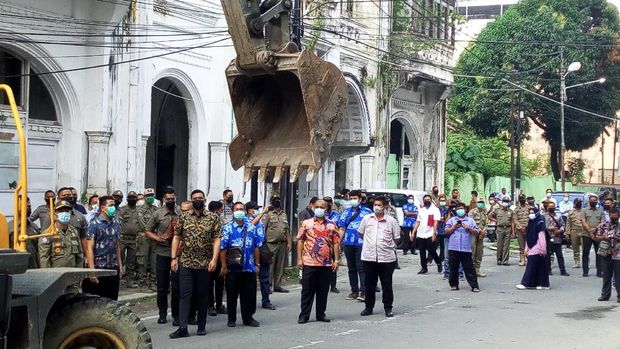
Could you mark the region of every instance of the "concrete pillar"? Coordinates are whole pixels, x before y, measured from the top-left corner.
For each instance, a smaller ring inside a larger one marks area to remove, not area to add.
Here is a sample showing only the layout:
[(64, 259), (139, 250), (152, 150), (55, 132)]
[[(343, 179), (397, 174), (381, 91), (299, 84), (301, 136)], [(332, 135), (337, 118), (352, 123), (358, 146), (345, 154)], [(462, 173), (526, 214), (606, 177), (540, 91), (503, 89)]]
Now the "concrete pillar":
[(96, 193), (101, 195), (108, 194), (108, 162), (109, 144), (112, 133), (105, 131), (85, 131), (88, 139), (88, 163), (87, 170), (88, 174), (87, 181), (88, 181), (87, 190), (88, 195)]
[(373, 169), (374, 157), (372, 156), (364, 155), (360, 156), (361, 164), (361, 189), (370, 189), (374, 188), (374, 182)]
[(146, 166), (147, 146), (150, 136), (142, 135), (141, 138), (141, 142), (139, 145), (138, 154), (137, 169), (137, 177), (135, 181), (135, 186), (139, 192), (143, 192), (145, 186)]
[(228, 143), (224, 142), (210, 142), (209, 145), (210, 158), (209, 171), (209, 189), (207, 195), (210, 198), (220, 198), (224, 189), (226, 189), (226, 168), (228, 152), (227, 153)]

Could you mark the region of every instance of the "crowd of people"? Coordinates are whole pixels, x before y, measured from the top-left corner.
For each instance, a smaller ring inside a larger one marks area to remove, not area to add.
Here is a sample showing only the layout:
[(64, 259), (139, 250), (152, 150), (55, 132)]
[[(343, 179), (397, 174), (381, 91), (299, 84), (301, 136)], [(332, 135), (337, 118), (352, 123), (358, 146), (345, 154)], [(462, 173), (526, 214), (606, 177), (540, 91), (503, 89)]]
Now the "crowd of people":
[[(584, 278), (589, 276), (589, 255), (593, 246), (596, 254), (596, 275), (604, 279), (600, 301), (610, 300), (613, 276), (620, 276), (620, 247), (619, 212), (612, 197), (606, 198), (601, 209), (597, 195), (591, 194), (586, 208), (579, 197), (572, 202), (566, 193), (558, 206), (550, 188), (539, 205), (532, 196), (519, 195), (515, 207), (506, 191), (485, 198), (474, 191), (469, 203), (461, 199), (459, 189), (453, 189), (448, 198), (435, 187), (418, 204), (411, 194), (402, 208), (403, 218), (400, 222), (390, 196), (371, 196), (362, 190), (344, 191), (332, 197), (314, 198), (298, 213), (295, 240), (280, 197), (274, 194), (264, 208), (253, 202), (234, 202), (232, 190), (224, 191), (222, 199), (208, 202), (203, 191), (194, 189), (189, 200), (178, 204), (173, 188), (166, 189), (158, 202), (153, 188), (146, 188), (143, 193), (114, 191), (110, 196), (90, 196), (86, 206), (79, 205), (75, 188), (66, 187), (45, 193), (45, 204), (31, 212), (28, 199), (28, 234), (53, 230), (57, 234), (28, 242), (31, 268), (84, 267), (117, 271), (114, 275), (88, 278), (81, 283), (82, 291), (117, 300), (121, 283), (128, 288), (150, 288), (157, 292), (158, 324), (166, 324), (169, 307), (176, 329), (169, 337), (174, 339), (189, 336), (188, 325), (197, 325), (197, 335), (205, 335), (207, 316), (226, 314), (228, 327), (237, 326), (237, 305), (239, 301), (242, 323), (253, 328), (261, 325), (254, 317), (257, 306), (257, 280), (261, 294), (261, 308), (274, 310), (270, 294), (290, 292), (283, 286), (284, 272), (296, 239), (295, 263), (300, 270), (302, 288), (298, 324), (310, 321), (313, 304), (317, 321), (330, 322), (326, 313), (328, 293), (338, 294), (337, 273), (343, 254), (346, 261), (350, 291), (345, 299), (364, 302), (361, 317), (374, 314), (377, 292), (381, 292), (385, 317), (394, 317), (392, 281), (394, 271), (399, 268), (397, 251), (419, 255), (420, 274), (428, 274), (433, 263), (453, 291), (459, 290), (461, 279), (466, 280), (472, 293), (480, 292), (479, 278), (487, 277), (481, 268), (485, 236), (490, 232), (497, 236), (497, 266), (510, 266), (510, 241), (517, 238), (519, 247), (519, 265), (526, 268), (518, 289), (550, 289), (549, 277), (556, 259), (561, 275), (568, 276), (562, 248), (566, 243), (573, 251), (575, 268), (582, 268)], [(50, 212), (54, 201), (53, 226)]]

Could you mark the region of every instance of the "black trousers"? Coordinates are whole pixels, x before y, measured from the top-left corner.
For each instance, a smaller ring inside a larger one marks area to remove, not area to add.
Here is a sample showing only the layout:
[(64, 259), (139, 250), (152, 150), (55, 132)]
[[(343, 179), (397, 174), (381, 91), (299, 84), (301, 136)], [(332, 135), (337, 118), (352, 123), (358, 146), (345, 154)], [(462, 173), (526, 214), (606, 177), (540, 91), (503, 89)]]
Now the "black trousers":
[(438, 255), (436, 251), (436, 247), (433, 242), (431, 237), (428, 238), (417, 238), (416, 241), (417, 246), (420, 252), (420, 263), (423, 270), (427, 270), (427, 261), (428, 263), (427, 255), (427, 251), (430, 257), (438, 264), (442, 262)]
[(603, 284), (602, 288), (601, 297), (606, 298), (610, 298), (612, 290), (612, 277), (614, 278), (616, 286), (616, 291), (618, 299), (620, 300), (620, 260), (613, 260), (611, 256), (599, 256), (601, 264), (603, 279)]
[(361, 260), (362, 246), (350, 246), (344, 245), (344, 251), (347, 262), (349, 282), (350, 282), (351, 292), (355, 293), (357, 292), (361, 292), (365, 293), (366, 289), (365, 282), (364, 270), (363, 265)]
[(187, 268), (180, 266), (178, 271), (180, 291), (180, 316), (179, 320), (180, 326), (187, 326), (191, 310), (194, 305), (197, 312), (197, 323), (198, 327), (203, 327), (206, 325), (207, 313), (207, 290), (209, 282), (210, 274), (207, 269), (197, 269)]
[[(363, 261), (364, 265), (366, 282), (366, 286), (368, 290), (375, 290), (377, 285), (378, 280), (380, 280), (382, 288), (382, 300), (385, 310), (391, 310), (393, 306), (393, 300), (394, 300), (392, 284), (392, 278), (396, 264), (396, 262), (386, 263), (371, 262)], [(376, 300), (376, 293), (371, 291), (366, 293), (365, 300), (365, 308), (373, 311)]]
[(221, 268), (221, 264), (218, 262), (217, 266), (214, 272), (210, 273), (210, 276), (208, 282), (208, 307), (218, 307), (222, 306), (223, 298), (225, 283), (225, 277), (220, 276)]
[(229, 272), (226, 281), (228, 316), (228, 322), (236, 322), (237, 312), (237, 299), (239, 299), (241, 310), (242, 320), (244, 324), (251, 322), (256, 311), (256, 274), (251, 272)]
[(449, 285), (452, 287), (459, 287), (459, 265), (462, 264), (465, 276), (467, 281), (469, 285), (472, 289), (479, 288), (476, 272), (473, 263), (472, 256), (472, 252), (464, 252), (449, 250), (449, 273)]
[(401, 230), (402, 240), (401, 238), (402, 243), (401, 247), (405, 255), (409, 250), (412, 254), (415, 253), (416, 245), (415, 243), (416, 239), (411, 239), (410, 236), (412, 229), (411, 227), (402, 227)]
[(327, 301), (332, 275), (332, 267), (304, 266), (302, 270), (301, 311), (299, 317), (306, 319), (310, 317), (313, 302), (316, 297), (316, 318), (319, 319), (325, 318), (325, 313), (327, 305)]
[(547, 267), (550, 274), (552, 270), (551, 259), (552, 254), (555, 254), (557, 259), (558, 265), (561, 273), (566, 273), (566, 271), (563, 254), (562, 248), (562, 244), (551, 243), (548, 247), (548, 252), (549, 252), (546, 257), (546, 258)]
[(438, 255), (441, 261), (442, 259), (442, 262), (445, 258), (444, 252), (445, 246), (445, 235), (437, 235), (437, 240), (435, 244), (435, 250), (438, 246), (439, 248), (439, 253)]
[(157, 295), (157, 304), (159, 311), (159, 316), (163, 317), (167, 316), (168, 302), (168, 293), (171, 292), (171, 313), (173, 318), (179, 318), (179, 281), (177, 272), (172, 272), (170, 267), (171, 257), (156, 255), (156, 273)]
[(118, 275), (108, 276), (98, 277), (98, 283), (93, 283), (88, 278), (83, 280), (82, 285), (82, 289), (83, 293), (88, 293), (102, 297), (105, 297), (114, 300), (118, 300), (119, 289), (120, 279)]
[(593, 245), (595, 254), (595, 260), (596, 270), (597, 276), (602, 274), (601, 263), (601, 257), (597, 253), (599, 246), (599, 242), (593, 241), (590, 237), (582, 236), (582, 266), (583, 274), (586, 275), (589, 273), (589, 265), (590, 251)]

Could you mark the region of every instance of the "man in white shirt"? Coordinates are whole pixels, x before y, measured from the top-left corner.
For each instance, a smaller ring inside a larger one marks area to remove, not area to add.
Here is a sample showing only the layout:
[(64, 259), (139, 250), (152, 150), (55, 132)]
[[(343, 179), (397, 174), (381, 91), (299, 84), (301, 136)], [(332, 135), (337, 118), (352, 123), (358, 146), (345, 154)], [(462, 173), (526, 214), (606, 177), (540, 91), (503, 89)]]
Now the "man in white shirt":
[(421, 269), (417, 274), (428, 274), (427, 263), (427, 252), (435, 262), (439, 273), (443, 272), (441, 260), (437, 254), (434, 243), (437, 238), (437, 227), (441, 217), (439, 209), (433, 205), (431, 196), (427, 194), (423, 198), (423, 205), (418, 212), (418, 217), (414, 228), (410, 234), (411, 239), (416, 236), (416, 244), (420, 252), (420, 257)]
[(567, 221), (568, 215), (571, 210), (573, 210), (573, 203), (574, 202), (570, 201), (570, 197), (568, 193), (564, 193), (563, 198), (563, 199), (559, 204), (559, 212), (561, 215), (564, 222), (565, 224)]
[[(392, 307), (393, 303), (392, 277), (396, 264), (396, 247), (400, 241), (400, 227), (398, 221), (385, 213), (388, 206), (388, 201), (386, 197), (380, 196), (374, 199), (373, 208), (374, 213), (364, 217), (360, 223), (358, 230), (359, 234), (363, 239), (362, 253), (361, 257), (365, 271), (365, 285), (368, 290), (373, 290), (376, 288), (378, 279), (380, 279), (383, 290), (383, 302), (386, 317), (393, 317)], [(367, 292), (365, 299), (365, 309), (362, 311), (361, 316), (367, 316), (372, 314), (375, 303), (375, 292)]]

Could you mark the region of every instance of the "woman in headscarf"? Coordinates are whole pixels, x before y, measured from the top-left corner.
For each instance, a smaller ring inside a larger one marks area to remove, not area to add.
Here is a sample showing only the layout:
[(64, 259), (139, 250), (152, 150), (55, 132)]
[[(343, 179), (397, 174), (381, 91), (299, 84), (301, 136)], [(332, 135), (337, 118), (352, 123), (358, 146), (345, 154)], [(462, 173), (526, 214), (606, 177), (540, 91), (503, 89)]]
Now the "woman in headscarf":
[(547, 237), (546, 226), (543, 218), (537, 208), (531, 208), (529, 212), (529, 219), (527, 228), (525, 252), (527, 256), (527, 266), (521, 282), (516, 288), (521, 289), (530, 289), (535, 288), (541, 290), (549, 289), (549, 276), (546, 262), (547, 246)]

